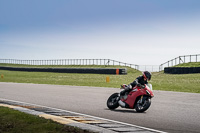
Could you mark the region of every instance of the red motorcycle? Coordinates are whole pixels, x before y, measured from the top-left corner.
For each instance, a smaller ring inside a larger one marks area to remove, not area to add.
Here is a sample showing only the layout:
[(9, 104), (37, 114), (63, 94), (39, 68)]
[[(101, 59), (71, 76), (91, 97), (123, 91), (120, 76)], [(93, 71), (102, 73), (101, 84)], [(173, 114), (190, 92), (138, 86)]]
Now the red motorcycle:
[[(112, 110), (113, 110), (119, 107), (120, 105), (123, 108), (135, 109), (138, 112), (143, 112), (147, 110), (150, 107), (151, 103), (151, 98), (155, 97), (154, 96), (152, 90), (152, 85), (150, 84), (145, 84), (147, 85), (143, 85), (137, 86), (137, 85), (129, 92), (125, 93), (125, 95), (120, 96), (120, 94), (119, 93), (115, 93), (110, 96), (107, 101), (107, 107)], [(121, 89), (125, 89), (126, 85), (122, 85), (121, 88)]]

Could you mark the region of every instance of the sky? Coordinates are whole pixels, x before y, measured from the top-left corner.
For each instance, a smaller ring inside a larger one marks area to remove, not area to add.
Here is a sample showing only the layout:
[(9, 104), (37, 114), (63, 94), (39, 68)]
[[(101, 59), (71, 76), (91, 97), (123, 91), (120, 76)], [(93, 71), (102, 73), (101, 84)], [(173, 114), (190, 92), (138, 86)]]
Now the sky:
[(187, 55), (200, 54), (200, 0), (0, 0), (0, 59), (25, 59), (23, 60), (33, 59), (110, 59), (133, 64), (144, 65), (159, 65), (178, 56)]

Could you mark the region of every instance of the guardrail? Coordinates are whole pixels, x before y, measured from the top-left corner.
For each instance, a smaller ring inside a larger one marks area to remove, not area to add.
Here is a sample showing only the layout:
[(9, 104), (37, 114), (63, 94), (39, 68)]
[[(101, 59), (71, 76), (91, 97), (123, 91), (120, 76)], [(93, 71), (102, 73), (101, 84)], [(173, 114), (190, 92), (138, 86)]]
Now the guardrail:
[(34, 68), (28, 67), (1, 67), (0, 65), (0, 70), (18, 71), (37, 72), (47, 72), (64, 73), (76, 73), (93, 74), (115, 74), (119, 75), (123, 74), (123, 75), (127, 74), (127, 69), (125, 68), (53, 68), (39, 67), (41, 68), (33, 67)]
[(177, 57), (164, 63), (159, 66), (159, 71), (165, 70), (164, 69), (165, 67), (169, 67), (177, 65), (182, 63), (195, 62), (200, 62), (200, 54), (195, 54), (197, 55), (186, 55)]

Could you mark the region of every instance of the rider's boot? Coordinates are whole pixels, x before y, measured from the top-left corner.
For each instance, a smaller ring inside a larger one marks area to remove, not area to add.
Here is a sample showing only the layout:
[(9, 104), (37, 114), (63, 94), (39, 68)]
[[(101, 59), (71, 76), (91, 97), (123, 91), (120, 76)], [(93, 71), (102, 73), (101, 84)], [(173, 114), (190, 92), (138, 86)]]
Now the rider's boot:
[(127, 90), (125, 88), (124, 90), (120, 92), (120, 96), (126, 95), (125, 94)]
[(118, 102), (121, 107), (124, 108), (125, 108), (125, 103), (123, 101), (119, 100)]

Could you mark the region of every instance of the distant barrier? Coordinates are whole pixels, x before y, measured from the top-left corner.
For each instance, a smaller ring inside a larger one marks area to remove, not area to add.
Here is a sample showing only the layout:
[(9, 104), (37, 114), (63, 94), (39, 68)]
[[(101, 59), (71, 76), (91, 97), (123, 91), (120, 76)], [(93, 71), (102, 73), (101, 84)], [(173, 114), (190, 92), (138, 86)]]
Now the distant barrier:
[(200, 62), (200, 54), (195, 54), (197, 55), (186, 55), (177, 57), (164, 63), (159, 66), (159, 71), (165, 70), (164, 69), (165, 67), (169, 67), (177, 65), (182, 63), (195, 62)]
[(187, 74), (196, 73), (200, 73), (200, 67), (168, 67), (164, 68), (164, 73), (173, 74)]
[(0, 67), (0, 70), (6, 70), (15, 71), (19, 71), (36, 72), (48, 72), (65, 73), (76, 73), (93, 74), (115, 74), (119, 75), (123, 74), (127, 74), (127, 69), (125, 68), (116, 69), (118, 68), (113, 69), (112, 68), (108, 69), (110, 68), (27, 68), (11, 67)]

